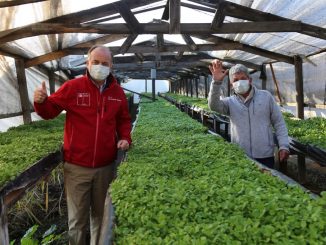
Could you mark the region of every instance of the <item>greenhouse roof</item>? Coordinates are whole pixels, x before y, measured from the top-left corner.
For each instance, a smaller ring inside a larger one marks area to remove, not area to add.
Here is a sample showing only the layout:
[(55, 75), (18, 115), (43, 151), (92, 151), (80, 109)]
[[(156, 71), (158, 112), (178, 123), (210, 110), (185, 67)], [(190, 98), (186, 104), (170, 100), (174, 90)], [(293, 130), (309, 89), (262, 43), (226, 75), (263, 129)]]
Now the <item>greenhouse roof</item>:
[(209, 72), (206, 64), (216, 57), (232, 63), (243, 63), (255, 70), (260, 70), (261, 65), (273, 62), (285, 62), (293, 65), (295, 55), (299, 55), (305, 62), (311, 62), (309, 57), (326, 51), (326, 1), (322, 0), (311, 1), (307, 0), (236, 0), (230, 1), (200, 0), (131, 0), (113, 1), (97, 0), (87, 1), (65, 0), (24, 0), (0, 1), (0, 56), (1, 70), (7, 72), (10, 67), (7, 57), (23, 60), (25, 68), (36, 68), (43, 73), (47, 70), (62, 70), (68, 77), (85, 71), (85, 55), (90, 47), (95, 44), (101, 44), (110, 47), (114, 57), (114, 67), (117, 76), (135, 78), (148, 78), (151, 68), (160, 69), (160, 79), (172, 79), (186, 73)]

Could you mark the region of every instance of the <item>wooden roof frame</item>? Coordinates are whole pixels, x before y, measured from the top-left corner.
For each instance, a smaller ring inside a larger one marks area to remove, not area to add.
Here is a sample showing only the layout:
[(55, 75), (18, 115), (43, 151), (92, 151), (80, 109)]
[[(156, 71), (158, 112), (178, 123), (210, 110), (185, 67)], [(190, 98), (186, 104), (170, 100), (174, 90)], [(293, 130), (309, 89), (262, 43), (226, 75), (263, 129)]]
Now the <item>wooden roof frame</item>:
[[(273, 62), (284, 62), (293, 64), (298, 75), (296, 79), (297, 89), (301, 88), (302, 76), (298, 76), (302, 73), (302, 60), (298, 55), (290, 56), (256, 47), (250, 45), (216, 36), (216, 34), (237, 33), (295, 32), (321, 39), (326, 39), (326, 29), (324, 28), (289, 19), (226, 1), (222, 0), (187, 0), (195, 4), (178, 0), (168, 0), (165, 5), (151, 7), (145, 10), (131, 10), (147, 5), (160, 2), (159, 0), (120, 0), (122, 1), (107, 4), (78, 12), (55, 17), (44, 21), (0, 32), (0, 54), (12, 57), (19, 60), (20, 69), (35, 66), (45, 67), (44, 63), (74, 54), (86, 54), (87, 50), (94, 44), (105, 44), (115, 40), (127, 38), (120, 47), (110, 47), (114, 55), (129, 53), (133, 53), (138, 60), (136, 64), (138, 71), (137, 74), (141, 74), (139, 70), (148, 70), (150, 65), (159, 69), (164, 68), (164, 79), (172, 78), (185, 71), (182, 66), (189, 70), (203, 67), (204, 63), (198, 59), (197, 61), (185, 61), (187, 52), (199, 54), (204, 51), (223, 50), (240, 50), (269, 58)], [(61, 34), (57, 44), (50, 37), (52, 52), (36, 57), (29, 57), (24, 54), (17, 54), (7, 43), (22, 38), (53, 34)], [(181, 6), (214, 13), (213, 23), (180, 23)], [(63, 33), (93, 33), (104, 34), (101, 37), (71, 46), (64, 49), (61, 47)], [(135, 14), (160, 8), (164, 8), (163, 17), (150, 23), (139, 23)], [(186, 44), (173, 44), (165, 42), (163, 34), (181, 34)], [(132, 45), (136, 38), (142, 34), (155, 34), (156, 38), (155, 42)], [(119, 73), (131, 74), (135, 65), (123, 63), (115, 63), (116, 67), (121, 69)], [(0, 7), (36, 2), (40, 2), (43, 0), (30, 0), (26, 1), (14, 0), (2, 2)], [(122, 24), (117, 23), (101, 24), (101, 22), (121, 17), (127, 22)], [(246, 20), (247, 22), (225, 23), (225, 16)], [(260, 66), (262, 72), (264, 64), (254, 64), (239, 60), (237, 62), (245, 63), (256, 71)], [(193, 37), (211, 42), (211, 44), (195, 44)], [(148, 53), (155, 54), (155, 61), (148, 60)], [(315, 54), (325, 52), (325, 48), (313, 53)], [(174, 57), (163, 57), (170, 55), (171, 51), (175, 53)], [(55, 12), (50, 15), (56, 16)], [(314, 54), (307, 54), (309, 56)]]
[[(145, 12), (143, 10), (132, 12), (131, 9), (158, 2), (158, 0), (125, 0), (117, 2), (111, 3), (86, 10), (49, 19), (45, 21), (0, 32), (0, 54), (25, 60), (25, 68), (41, 65), (45, 62), (62, 58), (68, 55), (85, 54), (90, 47), (95, 44), (104, 44), (124, 38), (127, 38), (120, 47), (112, 47), (111, 49), (114, 54), (134, 53), (137, 57), (143, 57), (142, 53), (154, 52), (159, 57), (172, 50), (176, 51), (179, 55), (185, 52), (197, 52), (219, 50), (240, 50), (269, 58), (273, 60), (294, 64), (293, 57), (255, 47), (249, 45), (215, 36), (214, 34), (237, 33), (242, 33), (273, 32), (297, 32), (319, 38), (326, 39), (326, 29), (295, 21), (226, 1), (206, 0), (202, 1), (190, 0), (200, 5), (184, 3), (179, 0), (169, 1), (161, 8), (165, 7), (162, 19), (152, 23), (139, 23), (135, 17), (135, 13)], [(59, 34), (58, 33), (94, 33), (105, 34), (102, 37), (62, 49), (58, 48), (52, 52), (36, 57), (23, 57), (1, 47), (4, 44), (22, 38), (41, 35)], [(212, 23), (196, 23), (186, 24), (180, 23), (180, 10), (181, 6), (189, 7), (215, 13)], [(157, 34), (157, 42), (150, 46), (131, 45), (139, 34)], [(166, 45), (162, 34), (171, 34), (180, 33), (187, 45)], [(111, 19), (122, 17), (126, 23), (122, 24), (99, 24), (100, 20), (107, 20), (109, 15)], [(223, 23), (225, 16), (229, 16), (248, 20), (252, 22)], [(212, 45), (199, 45), (194, 42), (192, 37), (212, 42)], [(154, 6), (148, 10), (159, 8)], [(139, 58), (143, 63), (147, 60)]]

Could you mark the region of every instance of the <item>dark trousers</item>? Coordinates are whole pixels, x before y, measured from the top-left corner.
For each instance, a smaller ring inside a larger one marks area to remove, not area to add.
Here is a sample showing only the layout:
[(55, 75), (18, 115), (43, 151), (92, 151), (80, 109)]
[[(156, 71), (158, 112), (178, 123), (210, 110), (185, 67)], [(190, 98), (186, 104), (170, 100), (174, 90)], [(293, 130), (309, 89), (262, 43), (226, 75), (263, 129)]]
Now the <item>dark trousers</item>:
[(270, 157), (266, 158), (255, 158), (255, 160), (259, 162), (268, 167), (273, 169), (274, 167), (274, 157)]

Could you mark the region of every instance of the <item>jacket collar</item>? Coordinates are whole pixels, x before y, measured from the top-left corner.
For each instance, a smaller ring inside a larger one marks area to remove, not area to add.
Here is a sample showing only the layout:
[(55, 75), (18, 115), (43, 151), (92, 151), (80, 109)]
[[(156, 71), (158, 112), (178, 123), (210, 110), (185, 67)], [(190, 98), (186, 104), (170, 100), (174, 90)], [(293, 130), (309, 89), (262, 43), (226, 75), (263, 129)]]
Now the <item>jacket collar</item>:
[[(103, 85), (99, 88), (101, 91), (102, 92), (106, 89), (114, 85), (115, 84), (117, 84), (117, 80), (115, 78), (112, 74), (111, 72), (108, 77), (106, 79)], [(86, 68), (86, 73), (85, 75), (89, 81), (97, 87), (99, 86), (92, 80), (92, 79), (90, 75), (88, 70)]]
[(239, 94), (235, 94), (235, 95), (242, 103), (246, 103), (251, 100), (254, 96), (256, 92), (257, 89), (256, 88), (252, 83), (251, 85), (251, 89), (249, 95), (245, 98)]

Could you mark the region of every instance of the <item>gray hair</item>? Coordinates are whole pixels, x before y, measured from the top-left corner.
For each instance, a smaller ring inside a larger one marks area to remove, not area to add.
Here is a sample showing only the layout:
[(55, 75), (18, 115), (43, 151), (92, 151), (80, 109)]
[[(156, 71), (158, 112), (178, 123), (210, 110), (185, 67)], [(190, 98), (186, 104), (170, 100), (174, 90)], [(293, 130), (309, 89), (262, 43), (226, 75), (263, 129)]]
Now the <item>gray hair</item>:
[(249, 71), (247, 67), (241, 64), (237, 64), (233, 66), (232, 66), (229, 71), (229, 75), (230, 81), (233, 81), (233, 75), (236, 73), (242, 72), (246, 74), (249, 78), (250, 76)]

